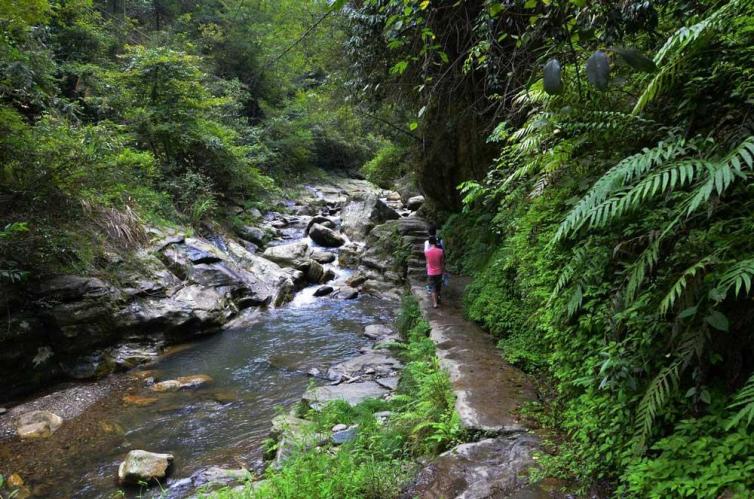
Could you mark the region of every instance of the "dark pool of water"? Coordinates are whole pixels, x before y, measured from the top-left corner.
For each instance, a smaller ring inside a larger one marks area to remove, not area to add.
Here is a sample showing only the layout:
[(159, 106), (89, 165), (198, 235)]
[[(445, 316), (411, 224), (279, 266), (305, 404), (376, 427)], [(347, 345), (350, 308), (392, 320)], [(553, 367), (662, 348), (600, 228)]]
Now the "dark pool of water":
[[(91, 431), (102, 431), (102, 437), (88, 435), (80, 446), (73, 444), (69, 450), (55, 449), (65, 461), (29, 481), (56, 497), (111, 497), (118, 489), (114, 481), (118, 464), (129, 450), (142, 449), (157, 452), (169, 452), (176, 455), (172, 483), (210, 465), (240, 466), (249, 464), (249, 456), (268, 435), (271, 419), (281, 410), (297, 402), (312, 379), (305, 374), (312, 367), (325, 372), (328, 366), (355, 355), (367, 342), (361, 333), (365, 325), (388, 322), (392, 320), (395, 305), (367, 295), (353, 301), (309, 298), (310, 290), (306, 290), (291, 305), (263, 313), (253, 324), (210, 337), (164, 359), (154, 366), (161, 380), (194, 374), (208, 374), (214, 381), (211, 386), (194, 391), (159, 394), (159, 402), (147, 407), (124, 406), (115, 402), (98, 417), (98, 424)], [(168, 496), (181, 496), (177, 488), (172, 492), (168, 483)], [(155, 396), (145, 387), (136, 394)]]

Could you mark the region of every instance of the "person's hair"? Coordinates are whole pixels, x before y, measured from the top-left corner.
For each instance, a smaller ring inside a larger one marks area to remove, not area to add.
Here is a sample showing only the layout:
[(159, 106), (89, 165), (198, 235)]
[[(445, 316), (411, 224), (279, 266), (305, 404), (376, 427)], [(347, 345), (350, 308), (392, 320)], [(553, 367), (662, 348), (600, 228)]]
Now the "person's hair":
[(430, 245), (435, 246), (437, 245), (437, 238), (434, 236), (430, 236), (428, 241)]
[(432, 236), (436, 236), (437, 230), (437, 226), (434, 224), (430, 224), (428, 230), (429, 235)]

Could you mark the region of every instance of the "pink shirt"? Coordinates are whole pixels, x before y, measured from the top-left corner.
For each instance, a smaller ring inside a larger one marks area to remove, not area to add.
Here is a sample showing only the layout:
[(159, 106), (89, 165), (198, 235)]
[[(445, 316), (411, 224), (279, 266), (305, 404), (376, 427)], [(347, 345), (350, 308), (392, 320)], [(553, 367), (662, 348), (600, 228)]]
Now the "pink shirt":
[(430, 246), (425, 252), (427, 271), (428, 276), (435, 276), (443, 274), (443, 262), (444, 254), (443, 250), (435, 246)]

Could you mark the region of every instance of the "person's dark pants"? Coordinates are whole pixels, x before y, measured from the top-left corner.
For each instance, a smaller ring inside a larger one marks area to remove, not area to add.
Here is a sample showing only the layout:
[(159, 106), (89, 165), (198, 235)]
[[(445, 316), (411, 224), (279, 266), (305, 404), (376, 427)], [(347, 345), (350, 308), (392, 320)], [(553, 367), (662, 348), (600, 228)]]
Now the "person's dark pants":
[(428, 276), (428, 283), (432, 292), (436, 293), (439, 297), (442, 287), (443, 281), (443, 275), (437, 275), (435, 276)]

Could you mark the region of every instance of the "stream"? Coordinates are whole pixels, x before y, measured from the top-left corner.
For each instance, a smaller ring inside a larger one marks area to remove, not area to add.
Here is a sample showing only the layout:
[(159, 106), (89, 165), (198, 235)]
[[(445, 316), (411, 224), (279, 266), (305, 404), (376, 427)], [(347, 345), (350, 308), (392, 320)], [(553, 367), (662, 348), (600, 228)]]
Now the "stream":
[[(329, 367), (359, 354), (371, 342), (361, 334), (368, 324), (392, 324), (396, 302), (365, 294), (351, 300), (313, 297), (318, 284), (299, 291), (291, 302), (281, 307), (263, 310), (230, 329), (178, 347), (151, 364), (94, 384), (112, 384), (109, 394), (78, 417), (66, 422), (51, 438), (31, 441), (12, 440), (0, 443), (0, 460), (5, 468), (20, 474), (33, 497), (107, 498), (112, 497), (186, 497), (196, 489), (198, 473), (212, 466), (262, 471), (262, 450), (274, 417), (294, 406), (311, 383), (323, 384), (327, 381), (309, 374), (313, 369), (324, 375)], [(136, 449), (173, 454), (175, 458), (168, 482), (149, 489), (123, 489), (117, 485), (117, 467), (129, 451)], [(192, 375), (209, 375), (213, 382), (199, 389), (162, 393), (153, 393), (148, 383)], [(310, 246), (317, 248), (299, 226), (282, 237), (287, 240), (307, 239)], [(344, 281), (351, 271), (338, 267), (337, 262), (324, 266), (334, 271), (337, 280)], [(124, 395), (148, 399), (149, 405), (123, 404)]]
[[(134, 449), (174, 453), (175, 462), (171, 480), (167, 485), (166, 496), (181, 497), (186, 492), (179, 486), (194, 472), (212, 465), (232, 467), (252, 466), (269, 431), (271, 419), (280, 411), (296, 403), (312, 379), (305, 373), (314, 367), (325, 373), (328, 366), (356, 355), (368, 342), (360, 333), (367, 324), (391, 322), (395, 304), (366, 295), (356, 300), (309, 300), (311, 289), (304, 289), (293, 303), (284, 307), (263, 312), (252, 324), (209, 337), (161, 360), (148, 368), (161, 380), (192, 374), (207, 374), (215, 380), (210, 386), (196, 390), (160, 394), (156, 403), (146, 407), (124, 406), (118, 401), (108, 401), (84, 419), (97, 419), (81, 428), (83, 435), (76, 437), (61, 450), (57, 433), (52, 439), (32, 443), (39, 449), (38, 462), (19, 463), (26, 469), (20, 471), (36, 496), (73, 497), (111, 497), (118, 489), (115, 478), (118, 465), (128, 451)], [(155, 396), (145, 387), (135, 393), (145, 396)]]

